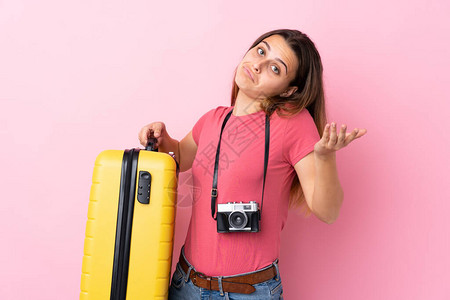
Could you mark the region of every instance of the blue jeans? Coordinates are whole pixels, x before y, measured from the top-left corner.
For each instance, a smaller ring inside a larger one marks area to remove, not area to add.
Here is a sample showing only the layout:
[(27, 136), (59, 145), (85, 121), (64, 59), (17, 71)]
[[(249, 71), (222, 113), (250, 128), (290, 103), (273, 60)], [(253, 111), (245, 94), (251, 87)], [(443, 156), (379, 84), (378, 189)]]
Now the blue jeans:
[[(278, 269), (278, 260), (272, 263), (276, 266), (277, 274), (273, 279), (253, 285), (256, 290), (250, 294), (246, 294), (226, 292), (222, 292), (213, 290), (209, 290), (195, 286), (191, 280), (182, 269), (179, 263), (177, 263), (175, 273), (174, 271), (169, 289), (169, 293), (168, 300), (177, 300), (181, 299), (192, 300), (196, 299), (203, 300), (210, 299), (233, 300), (253, 300), (276, 299), (283, 299), (283, 289), (280, 275)], [(188, 265), (195, 271), (192, 265), (188, 261)], [(266, 267), (267, 268), (273, 265)]]

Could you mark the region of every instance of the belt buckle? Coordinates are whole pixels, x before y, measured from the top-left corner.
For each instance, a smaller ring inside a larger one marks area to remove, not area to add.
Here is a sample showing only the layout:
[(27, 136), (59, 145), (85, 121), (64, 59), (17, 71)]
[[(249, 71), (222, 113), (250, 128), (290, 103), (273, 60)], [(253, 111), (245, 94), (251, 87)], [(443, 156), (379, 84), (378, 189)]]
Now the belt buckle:
[(212, 277), (208, 276), (207, 277), (204, 273), (200, 272), (194, 272), (193, 274), (193, 278), (192, 280), (195, 285), (197, 283), (196, 280), (197, 277), (204, 279), (206, 279), (208, 283), (208, 289), (211, 290), (211, 283)]

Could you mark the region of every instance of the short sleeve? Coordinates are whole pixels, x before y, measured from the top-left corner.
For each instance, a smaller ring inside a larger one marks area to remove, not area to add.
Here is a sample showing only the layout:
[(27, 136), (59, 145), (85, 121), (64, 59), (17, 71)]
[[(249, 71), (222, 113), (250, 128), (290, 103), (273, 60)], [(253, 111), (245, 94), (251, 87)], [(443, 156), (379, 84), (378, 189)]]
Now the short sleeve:
[(283, 142), (283, 152), (286, 160), (293, 166), (305, 156), (314, 150), (314, 146), (320, 139), (319, 133), (312, 117), (307, 109), (304, 109), (296, 115), (288, 119), (286, 126), (284, 139)]
[(194, 140), (197, 145), (199, 144), (199, 140), (201, 132), (205, 122), (212, 113), (215, 110), (213, 109), (212, 109), (206, 113), (202, 116), (200, 118), (193, 127), (192, 132), (192, 136)]

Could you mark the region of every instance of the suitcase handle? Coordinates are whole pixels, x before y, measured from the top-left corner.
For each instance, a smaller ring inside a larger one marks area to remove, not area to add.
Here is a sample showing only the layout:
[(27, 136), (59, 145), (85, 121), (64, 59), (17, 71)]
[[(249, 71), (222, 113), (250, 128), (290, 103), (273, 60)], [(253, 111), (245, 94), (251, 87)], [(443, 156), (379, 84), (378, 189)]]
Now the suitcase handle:
[(158, 148), (155, 147), (156, 143), (157, 143), (157, 139), (153, 137), (152, 137), (148, 139), (148, 143), (146, 149), (148, 151), (153, 151), (158, 152)]
[[(156, 143), (157, 143), (157, 139), (153, 137), (150, 137), (148, 140), (148, 142), (147, 146), (145, 150), (150, 151), (158, 152), (158, 148), (155, 147)], [(172, 153), (174, 152), (169, 152), (169, 156), (170, 154), (173, 158), (176, 164), (176, 169), (177, 177), (180, 169), (179, 164), (175, 158), (175, 155)]]

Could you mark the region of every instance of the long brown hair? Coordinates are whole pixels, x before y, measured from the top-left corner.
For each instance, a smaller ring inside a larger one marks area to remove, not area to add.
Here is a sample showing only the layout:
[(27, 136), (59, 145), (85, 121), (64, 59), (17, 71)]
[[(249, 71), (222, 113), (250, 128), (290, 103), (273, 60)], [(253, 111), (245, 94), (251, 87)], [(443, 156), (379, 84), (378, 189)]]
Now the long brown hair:
[[(279, 116), (286, 117), (294, 115), (303, 109), (307, 109), (314, 120), (316, 126), (321, 138), (325, 126), (327, 122), (322, 75), (323, 75), (323, 69), (320, 56), (314, 44), (307, 35), (297, 30), (285, 29), (278, 29), (266, 33), (257, 38), (247, 51), (247, 52), (257, 45), (263, 40), (268, 37), (276, 34), (282, 36), (290, 47), (296, 54), (299, 64), (295, 78), (290, 82), (289, 86), (297, 86), (298, 89), (290, 97), (283, 97), (277, 96), (269, 97), (261, 101), (261, 108), (270, 116), (275, 110)], [(304, 194), (297, 174), (293, 181), (290, 189), (289, 208), (300, 207), (303, 203), (305, 215), (307, 216), (311, 215), (311, 209), (305, 203)], [(239, 89), (234, 79), (236, 75), (236, 68), (233, 78), (231, 98), (231, 106), (234, 106)]]

